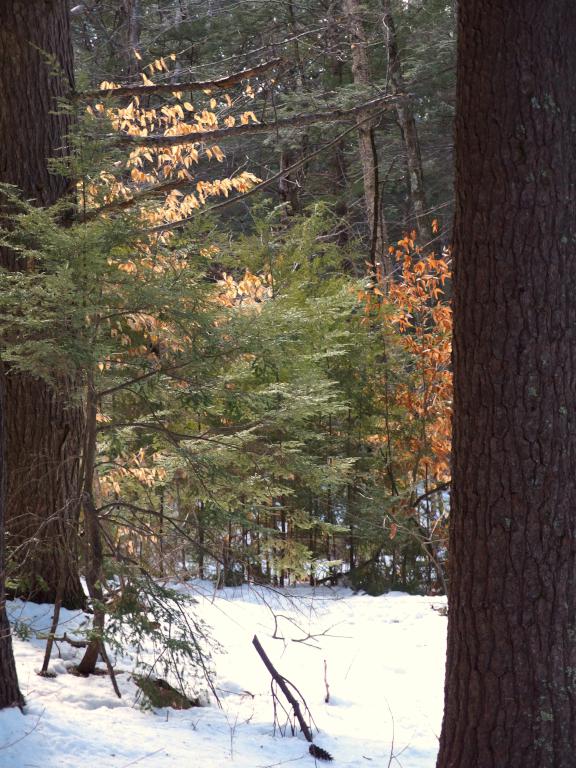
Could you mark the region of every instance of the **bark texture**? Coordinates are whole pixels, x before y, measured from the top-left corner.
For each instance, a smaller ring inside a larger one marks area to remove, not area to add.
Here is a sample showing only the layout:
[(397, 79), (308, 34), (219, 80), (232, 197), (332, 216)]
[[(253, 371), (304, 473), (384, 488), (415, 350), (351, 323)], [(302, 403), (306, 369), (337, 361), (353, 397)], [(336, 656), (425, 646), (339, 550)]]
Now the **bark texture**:
[(5, 436), (4, 421), (5, 407), (4, 384), (4, 372), (0, 368), (0, 709), (15, 706), (23, 706), (24, 700), (19, 688), (12, 645), (11, 632), (6, 611), (5, 596), (5, 558), (4, 535), (4, 523), (6, 492), (5, 452)]
[[(7, 371), (6, 380), (7, 536), (17, 577), (23, 580), (27, 596), (36, 601), (55, 601), (60, 569), (66, 570), (63, 606), (74, 607), (82, 604), (83, 595), (77, 574), (76, 537), (79, 503), (79, 460), (82, 437), (82, 411), (72, 397), (74, 385), (64, 378), (55, 389), (30, 376)], [(66, 0), (4, 0), (0, 5), (0, 180), (18, 186), (26, 197), (41, 205), (51, 205), (70, 191), (68, 180), (50, 172), (48, 159), (65, 155), (70, 115), (57, 109), (56, 98), (71, 94), (73, 87), (73, 61)], [(3, 248), (0, 252), (0, 265), (15, 270), (31, 267), (19, 263), (13, 253)]]
[(454, 320), (454, 464), (450, 547), (451, 575), (445, 709), (438, 768), (572, 768), (576, 759), (576, 275), (574, 256), (576, 240), (576, 48), (576, 5), (570, 0), (460, 0), (456, 137), (456, 186)]

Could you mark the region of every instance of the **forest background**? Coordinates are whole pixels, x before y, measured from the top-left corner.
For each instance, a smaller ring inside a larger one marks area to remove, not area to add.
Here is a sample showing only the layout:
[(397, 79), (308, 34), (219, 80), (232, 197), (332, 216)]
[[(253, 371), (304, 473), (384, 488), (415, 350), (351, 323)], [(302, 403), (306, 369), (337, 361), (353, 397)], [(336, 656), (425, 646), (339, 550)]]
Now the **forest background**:
[[(452, 217), (452, 123), (454, 107), (454, 8), (437, 0), (227, 2), (96, 0), (77, 4), (55, 38), (47, 20), (34, 20), (43, 39), (28, 77), (52, 97), (40, 99), (31, 130), (49, 134), (51, 145), (43, 160), (49, 178), (63, 181), (44, 199), (8, 173), (3, 178), (3, 229), (0, 304), (6, 433), (6, 579), (10, 594), (69, 607), (84, 606), (83, 576), (94, 613), (94, 627), (80, 670), (89, 673), (121, 620), (154, 637), (160, 627), (165, 583), (174, 578), (208, 577), (225, 586), (248, 581), (283, 586), (305, 578), (314, 584), (345, 577), (351, 586), (376, 594), (395, 588), (427, 594), (445, 592), (451, 405), (448, 235)], [(16, 120), (19, 107), (5, 88), (3, 114)]]

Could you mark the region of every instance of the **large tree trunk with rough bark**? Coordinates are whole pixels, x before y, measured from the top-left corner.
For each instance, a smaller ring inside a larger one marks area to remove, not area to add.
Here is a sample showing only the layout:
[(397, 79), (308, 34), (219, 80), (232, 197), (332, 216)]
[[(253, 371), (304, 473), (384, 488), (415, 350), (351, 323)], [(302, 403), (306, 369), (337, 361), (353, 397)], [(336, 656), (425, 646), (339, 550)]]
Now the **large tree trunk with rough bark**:
[(574, 151), (576, 111), (576, 6), (572, 0), (460, 0), (456, 141), (456, 186), (454, 318), (454, 452), (452, 513), (450, 543), (451, 575), (445, 710), (438, 768), (572, 768), (576, 761), (576, 287), (576, 155)]
[[(33, 600), (54, 602), (61, 568), (66, 572), (63, 606), (72, 607), (82, 604), (83, 596), (77, 572), (76, 539), (79, 505), (79, 462), (82, 440), (82, 410), (75, 398), (72, 378), (61, 378), (53, 388), (40, 379), (8, 370), (6, 376), (7, 539), (16, 576), (21, 582), (23, 591)], [(26, 197), (39, 205), (50, 205), (70, 192), (70, 183), (62, 176), (50, 173), (48, 159), (65, 156), (70, 117), (66, 111), (58, 111), (57, 98), (69, 94), (73, 86), (72, 50), (66, 0), (3, 0), (0, 6), (0, 181), (16, 185)], [(0, 252), (0, 264), (15, 271), (35, 267), (19, 263), (13, 252), (3, 248)]]
[[(377, 120), (366, 120), (366, 113), (359, 116), (358, 132), (359, 152), (363, 176), (364, 194), (371, 247), (371, 261), (385, 273), (390, 271), (388, 253), (387, 255), (388, 235), (381, 197), (377, 148), (375, 140), (375, 127)], [(362, 6), (359, 0), (344, 0), (344, 9), (351, 47), (352, 75), (355, 84), (365, 89), (372, 84), (371, 69), (367, 49), (367, 38), (362, 16)]]
[(13, 652), (11, 634), (6, 610), (5, 591), (5, 563), (4, 524), (6, 493), (5, 450), (5, 431), (4, 427), (5, 405), (4, 372), (0, 365), (0, 709), (15, 706), (22, 706), (24, 701), (19, 689)]

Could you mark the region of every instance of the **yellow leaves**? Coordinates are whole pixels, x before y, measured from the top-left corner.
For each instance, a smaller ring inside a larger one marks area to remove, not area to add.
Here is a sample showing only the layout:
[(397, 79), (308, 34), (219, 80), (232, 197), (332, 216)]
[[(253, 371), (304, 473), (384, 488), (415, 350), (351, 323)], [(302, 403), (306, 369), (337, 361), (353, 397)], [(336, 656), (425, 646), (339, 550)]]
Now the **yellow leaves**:
[(433, 219), (431, 227), (432, 229), (433, 234), (437, 234), (439, 230), (439, 226), (438, 221), (437, 219)]
[(251, 119), (255, 124), (259, 123), (259, 122), (253, 111), (246, 111), (241, 114), (240, 119), (242, 125), (247, 125)]
[(100, 90), (113, 90), (121, 87), (119, 85), (113, 82), (106, 81), (102, 81), (99, 86)]
[(140, 61), (142, 60), (142, 57), (140, 53), (135, 49), (133, 49), (133, 52), (136, 59)]
[(148, 181), (149, 177), (141, 171), (134, 167), (131, 169), (130, 176), (133, 181), (144, 183)]
[(138, 271), (136, 264), (132, 261), (128, 261), (118, 265), (118, 269), (127, 273), (133, 274)]
[(199, 122), (200, 130), (205, 129), (210, 129), (215, 128), (219, 125), (215, 114), (204, 109), (200, 114), (200, 115), (196, 114), (196, 120)]
[[(245, 193), (261, 180), (248, 172), (242, 172), (233, 177), (197, 182), (191, 172), (194, 165), (199, 162), (201, 153), (207, 159), (223, 163), (226, 155), (220, 146), (197, 141), (193, 145), (137, 147), (132, 150), (126, 163), (127, 174), (117, 174), (121, 181), (112, 177), (93, 180), (80, 191), (89, 207), (132, 199), (142, 221), (149, 228), (187, 218), (211, 197), (228, 197), (235, 192)], [(182, 99), (183, 93), (175, 91), (167, 102), (155, 109), (141, 105), (139, 97), (134, 98), (126, 105), (117, 106), (104, 104), (94, 105), (90, 114), (108, 119), (114, 130), (129, 136), (165, 135), (169, 137), (194, 133), (206, 133), (219, 127), (219, 118), (215, 111), (220, 106), (227, 110), (233, 107), (233, 99), (227, 94), (214, 95), (207, 89), (206, 109)], [(195, 190), (187, 194), (168, 190), (159, 204), (147, 195), (148, 189), (160, 184), (166, 186), (171, 179), (179, 185), (183, 182), (195, 183)], [(168, 63), (175, 60), (175, 54), (153, 60), (141, 74), (143, 84), (153, 86), (152, 74), (168, 72)], [(254, 112), (249, 110), (239, 115), (228, 114), (221, 116), (222, 124), (227, 127), (259, 121)], [(171, 235), (164, 233), (155, 235), (155, 243), (165, 241)], [(115, 84), (106, 81), (101, 85), (108, 90), (118, 88)], [(125, 271), (132, 269), (126, 264), (121, 268)], [(254, 94), (249, 86), (246, 93)]]
[(206, 248), (202, 248), (200, 251), (200, 255), (204, 258), (210, 259), (214, 257), (216, 254), (220, 253), (220, 248), (215, 245), (211, 245)]
[(234, 189), (239, 192), (243, 192), (247, 191), (253, 187), (253, 186), (261, 181), (261, 179), (253, 174), (249, 172), (243, 172), (232, 179), (231, 182)]
[(225, 158), (225, 156), (220, 147), (216, 145), (212, 147), (212, 151), (214, 155), (219, 162), (222, 162)]
[(143, 448), (135, 453), (125, 455), (123, 465), (117, 461), (100, 476), (100, 490), (104, 496), (114, 494), (118, 495), (122, 493), (123, 487), (137, 484), (149, 489), (166, 480), (167, 476), (166, 470), (161, 464), (163, 458), (161, 453), (152, 451), (149, 455)]
[(241, 280), (237, 282), (231, 274), (223, 273), (222, 279), (217, 282), (221, 287), (221, 291), (218, 297), (218, 301), (223, 305), (229, 307), (247, 307), (258, 310), (260, 304), (272, 298), (272, 282), (271, 275), (267, 274), (261, 275), (255, 275), (247, 270)]

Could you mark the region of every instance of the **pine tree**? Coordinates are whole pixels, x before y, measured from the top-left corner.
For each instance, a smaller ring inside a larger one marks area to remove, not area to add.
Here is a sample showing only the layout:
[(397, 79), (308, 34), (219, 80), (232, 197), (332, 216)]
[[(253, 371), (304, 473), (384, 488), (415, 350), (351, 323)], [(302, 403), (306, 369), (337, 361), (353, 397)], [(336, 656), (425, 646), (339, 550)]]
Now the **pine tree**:
[(464, 0), (459, 3), (456, 211), (454, 235), (454, 457), (450, 542), (451, 576), (444, 719), (438, 767), (468, 766), (472, 768), (568, 768), (574, 764), (576, 695), (573, 676), (576, 654), (573, 607), (576, 600), (576, 540), (574, 532), (576, 432), (575, 322), (573, 296), (576, 289), (573, 265), (576, 166), (572, 146), (576, 97), (576, 56), (572, 42), (576, 29), (576, 7), (567, 0), (554, 3)]
[[(60, 374), (54, 369), (51, 384), (33, 373), (22, 373), (8, 368), (6, 372), (6, 463), (7, 485), (6, 528), (12, 562), (17, 563), (18, 591), (37, 601), (54, 601), (62, 577), (63, 605), (78, 608), (84, 599), (77, 571), (76, 531), (79, 513), (80, 491), (80, 458), (83, 435), (83, 412), (76, 398), (76, 376), (74, 371)], [(14, 185), (38, 206), (49, 206), (70, 194), (70, 181), (65, 177), (51, 172), (50, 160), (60, 158), (68, 153), (67, 136), (71, 126), (70, 111), (59, 109), (58, 99), (70, 96), (74, 86), (73, 62), (67, 3), (63, 0), (51, 0), (49, 13), (43, 0), (9, 0), (0, 6), (0, 182)], [(0, 266), (13, 272), (26, 271), (32, 273), (39, 267), (33, 262), (23, 262), (13, 250), (3, 247), (0, 251)], [(27, 97), (23, 109), (23, 93)]]

